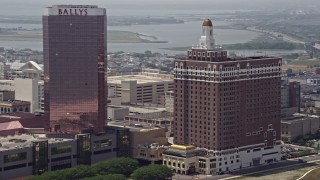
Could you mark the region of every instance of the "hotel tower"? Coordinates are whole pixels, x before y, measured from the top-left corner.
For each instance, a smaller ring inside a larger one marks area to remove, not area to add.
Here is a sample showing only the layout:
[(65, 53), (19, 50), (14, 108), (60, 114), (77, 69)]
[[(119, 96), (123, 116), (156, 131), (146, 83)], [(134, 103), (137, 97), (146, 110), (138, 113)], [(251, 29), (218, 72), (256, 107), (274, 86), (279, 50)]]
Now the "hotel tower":
[(88, 132), (98, 134), (104, 133), (105, 119), (105, 74), (104, 70), (106, 25), (106, 9), (95, 6), (69, 5), (59, 5), (46, 8), (43, 17), (43, 37), (44, 59), (45, 103), (45, 113), (49, 115), (50, 119), (50, 131), (54, 133), (69, 134), (74, 134)]

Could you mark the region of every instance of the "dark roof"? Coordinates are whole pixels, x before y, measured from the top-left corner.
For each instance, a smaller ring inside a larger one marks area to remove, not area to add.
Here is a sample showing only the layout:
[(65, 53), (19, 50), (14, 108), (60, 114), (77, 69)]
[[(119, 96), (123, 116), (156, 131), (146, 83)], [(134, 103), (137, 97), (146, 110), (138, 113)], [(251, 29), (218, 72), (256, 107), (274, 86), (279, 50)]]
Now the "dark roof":
[(35, 114), (22, 112), (15, 112), (17, 113), (0, 114), (0, 123), (4, 122), (19, 121), (24, 128), (45, 128), (45, 127), (47, 120), (47, 116), (39, 114)]
[(203, 26), (207, 26), (212, 27), (213, 25), (212, 26), (212, 21), (209, 19), (205, 19), (202, 25)]

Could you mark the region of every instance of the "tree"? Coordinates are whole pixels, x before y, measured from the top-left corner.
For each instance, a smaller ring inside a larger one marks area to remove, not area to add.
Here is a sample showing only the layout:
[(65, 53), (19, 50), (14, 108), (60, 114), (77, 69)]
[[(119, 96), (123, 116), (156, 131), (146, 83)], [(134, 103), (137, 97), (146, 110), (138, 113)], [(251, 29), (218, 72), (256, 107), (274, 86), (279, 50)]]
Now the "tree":
[(100, 175), (92, 177), (81, 179), (84, 180), (126, 180), (126, 177), (124, 175), (120, 174), (108, 174), (106, 175)]
[(89, 166), (83, 165), (79, 165), (72, 168), (54, 171), (52, 171), (46, 172), (39, 176), (36, 176), (31, 179), (36, 180), (44, 180), (42, 179), (49, 180), (54, 180), (58, 179), (61, 180), (80, 179), (88, 177), (96, 176), (96, 171), (92, 168)]
[(102, 175), (109, 174), (122, 174), (128, 177), (131, 173), (139, 167), (139, 162), (136, 160), (131, 158), (123, 157), (119, 157), (121, 158), (117, 158), (106, 161), (101, 162), (93, 166), (97, 173)]
[(164, 180), (171, 179), (171, 178), (173, 175), (173, 173), (171, 169), (166, 166), (162, 165), (158, 165), (152, 164), (154, 165), (150, 165), (142, 167), (136, 170), (131, 174), (131, 178), (134, 180)]

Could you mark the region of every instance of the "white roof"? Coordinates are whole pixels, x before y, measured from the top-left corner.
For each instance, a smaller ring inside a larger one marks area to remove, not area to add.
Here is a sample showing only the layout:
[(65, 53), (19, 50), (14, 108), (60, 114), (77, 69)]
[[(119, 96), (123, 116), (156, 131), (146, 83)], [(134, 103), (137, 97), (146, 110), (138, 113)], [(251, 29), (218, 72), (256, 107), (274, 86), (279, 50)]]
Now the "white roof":
[[(30, 68), (32, 69), (36, 68), (34, 69), (41, 71), (43, 70), (41, 66), (35, 62), (33, 61), (28, 61), (28, 62), (24, 64), (24, 65), (19, 68), (20, 70), (25, 69), (30, 69), (29, 66), (27, 65), (31, 65), (33, 67), (35, 68)], [(28, 68), (25, 68), (26, 67)]]

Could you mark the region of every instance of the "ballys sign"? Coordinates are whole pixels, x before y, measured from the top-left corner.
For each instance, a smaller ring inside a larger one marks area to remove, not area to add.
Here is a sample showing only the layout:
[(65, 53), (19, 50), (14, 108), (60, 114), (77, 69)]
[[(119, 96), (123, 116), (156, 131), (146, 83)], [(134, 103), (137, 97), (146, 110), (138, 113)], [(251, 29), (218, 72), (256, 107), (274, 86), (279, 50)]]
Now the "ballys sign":
[(77, 9), (71, 8), (73, 9), (58, 9), (58, 14), (61, 15), (75, 15), (84, 16), (88, 15), (88, 9)]

